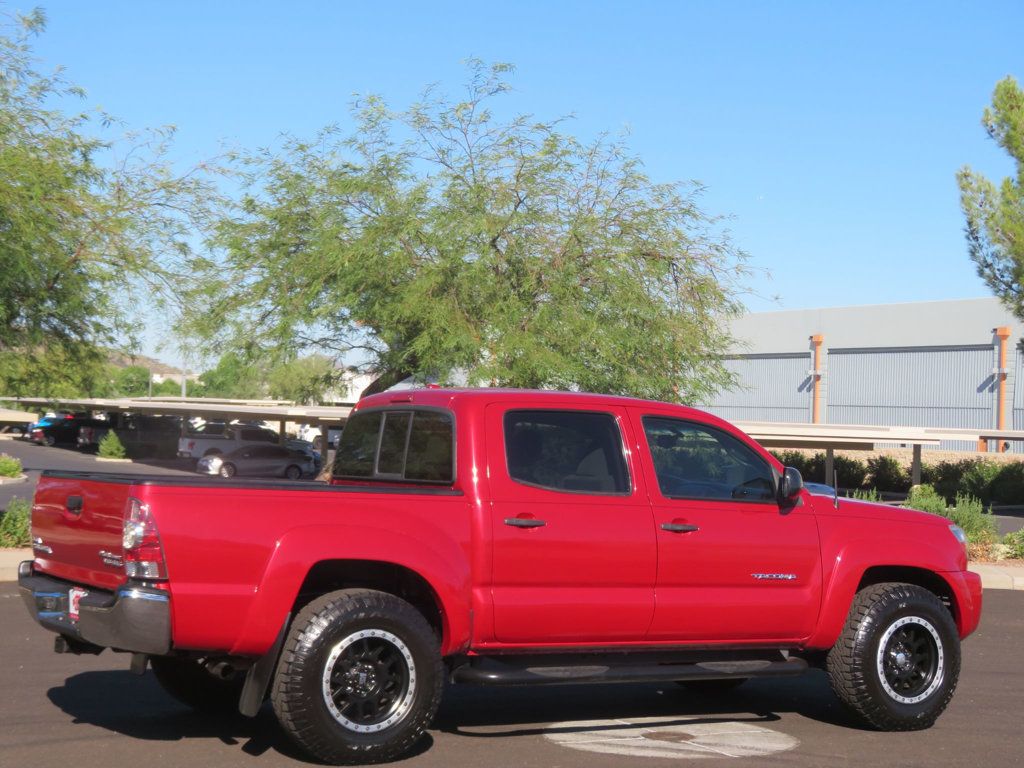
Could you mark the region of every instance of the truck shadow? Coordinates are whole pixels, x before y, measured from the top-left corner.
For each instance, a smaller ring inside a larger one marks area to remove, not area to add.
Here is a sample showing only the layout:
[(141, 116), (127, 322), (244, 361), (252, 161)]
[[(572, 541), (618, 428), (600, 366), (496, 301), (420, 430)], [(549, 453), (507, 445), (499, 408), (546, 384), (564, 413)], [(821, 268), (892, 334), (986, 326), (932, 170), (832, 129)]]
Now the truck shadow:
[[(683, 718), (687, 723), (714, 724), (733, 722), (761, 725), (782, 720), (781, 713), (791, 713), (826, 724), (863, 731), (865, 727), (843, 708), (833, 694), (823, 673), (814, 671), (795, 679), (771, 679), (753, 680), (726, 694), (708, 696), (671, 684), (556, 686), (541, 688), (509, 688), (496, 690), (468, 687), (448, 690), (434, 726), (442, 732), (480, 738), (541, 735), (554, 732), (546, 723), (561, 722), (560, 732), (586, 732), (607, 727), (588, 722), (598, 720), (663, 717), (665, 726), (677, 724)], [(622, 723), (609, 727), (622, 728)]]
[[(841, 727), (859, 729), (860, 725), (840, 707), (821, 672), (812, 672), (798, 679), (751, 681), (726, 695), (702, 696), (672, 684), (601, 685), (492, 689), (450, 685), (431, 731), (467, 738), (499, 738), (532, 737), (555, 732), (545, 724), (559, 722), (558, 732), (587, 732), (606, 727), (587, 721), (638, 718), (665, 718), (661, 725), (739, 723), (761, 725), (780, 721), (784, 712)], [(153, 741), (216, 740), (256, 758), (272, 750), (297, 761), (311, 762), (282, 732), (267, 704), (253, 720), (234, 714), (214, 715), (195, 712), (169, 697), (150, 674), (140, 678), (127, 671), (88, 671), (70, 677), (61, 685), (47, 690), (49, 700), (79, 724), (88, 724), (136, 739)], [(428, 733), (414, 752), (420, 754), (432, 748), (433, 739)]]
[[(147, 741), (215, 740), (256, 758), (272, 750), (284, 756), (300, 762), (318, 764), (299, 750), (279, 727), (269, 706), (265, 705), (257, 717), (247, 718), (236, 713), (214, 714), (197, 712), (179, 703), (164, 692), (150, 672), (140, 678), (126, 670), (84, 672), (67, 678), (63, 685), (50, 688), (46, 693), (50, 701), (73, 719), (73, 724), (87, 724), (132, 738)], [(430, 748), (432, 740), (429, 736), (422, 740), (417, 753)]]

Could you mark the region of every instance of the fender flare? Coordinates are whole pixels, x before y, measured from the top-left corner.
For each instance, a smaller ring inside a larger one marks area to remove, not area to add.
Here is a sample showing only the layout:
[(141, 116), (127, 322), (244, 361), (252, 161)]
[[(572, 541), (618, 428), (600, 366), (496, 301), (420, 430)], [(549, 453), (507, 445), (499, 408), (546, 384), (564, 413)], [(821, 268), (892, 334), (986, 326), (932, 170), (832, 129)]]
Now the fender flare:
[(859, 584), (869, 569), (879, 567), (907, 568), (928, 571), (948, 585), (951, 593), (957, 595), (956, 590), (945, 574), (947, 572), (960, 570), (956, 563), (950, 561), (949, 552), (921, 540), (907, 537), (897, 537), (880, 542), (876, 539), (858, 539), (846, 541), (831, 560), (831, 570), (823, 573), (824, 579), (821, 608), (816, 629), (803, 645), (808, 648), (817, 649), (831, 648), (839, 637), (847, 618)]
[(311, 569), (319, 562), (337, 560), (370, 560), (403, 567), (421, 576), (432, 589), (437, 600), (443, 626), (442, 653), (446, 655), (468, 646), (470, 631), (470, 570), (466, 555), (453, 540), (425, 535), (414, 536), (372, 526), (339, 524), (309, 526), (291, 529), (276, 542), (255, 592), (246, 620), (230, 653), (248, 656), (261, 656), (271, 647), (286, 615), (291, 611), (302, 584)]

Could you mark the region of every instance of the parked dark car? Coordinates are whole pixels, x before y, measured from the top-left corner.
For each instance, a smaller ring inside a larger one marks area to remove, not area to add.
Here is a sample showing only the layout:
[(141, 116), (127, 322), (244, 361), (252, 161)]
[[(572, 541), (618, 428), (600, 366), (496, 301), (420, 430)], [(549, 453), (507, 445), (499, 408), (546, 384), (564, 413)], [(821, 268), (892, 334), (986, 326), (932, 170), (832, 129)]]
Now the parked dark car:
[(313, 458), (302, 450), (297, 450), (278, 445), (247, 445), (223, 455), (210, 455), (200, 458), (197, 464), (197, 471), (204, 474), (217, 474), (228, 479), (237, 475), (265, 477), (283, 477), (294, 480), (315, 475), (317, 470)]
[(83, 450), (95, 450), (111, 428), (112, 428), (124, 447), (128, 456), (134, 458), (172, 458), (176, 455), (178, 441), (181, 431), (181, 422), (179, 417), (136, 414), (112, 413), (102, 426), (83, 426), (79, 432), (77, 440), (78, 447)]
[(51, 446), (58, 445), (67, 445), (76, 446), (80, 430), (84, 427), (99, 427), (106, 428), (108, 424), (104, 419), (74, 417), (54, 420), (48, 424), (33, 427), (31, 433), (31, 439), (38, 444)]

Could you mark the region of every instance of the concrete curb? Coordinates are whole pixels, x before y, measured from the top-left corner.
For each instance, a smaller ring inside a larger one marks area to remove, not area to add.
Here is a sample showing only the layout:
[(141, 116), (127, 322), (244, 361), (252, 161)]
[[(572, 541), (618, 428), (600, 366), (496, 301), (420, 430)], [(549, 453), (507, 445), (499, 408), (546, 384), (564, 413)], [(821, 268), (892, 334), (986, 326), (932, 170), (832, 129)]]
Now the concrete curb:
[(16, 478), (0, 477), (0, 486), (9, 485), (15, 485), (20, 484), (25, 482), (29, 479), (27, 474), (23, 474)]
[(17, 567), (20, 562), (26, 560), (33, 558), (33, 551), (29, 548), (0, 548), (0, 582), (17, 580)]
[(969, 563), (969, 570), (979, 574), (982, 579), (983, 589), (995, 589), (1024, 590), (1024, 567), (1005, 565), (1000, 565), (996, 563)]
[(117, 458), (94, 456), (95, 460), (99, 462), (120, 463), (133, 463), (130, 458)]

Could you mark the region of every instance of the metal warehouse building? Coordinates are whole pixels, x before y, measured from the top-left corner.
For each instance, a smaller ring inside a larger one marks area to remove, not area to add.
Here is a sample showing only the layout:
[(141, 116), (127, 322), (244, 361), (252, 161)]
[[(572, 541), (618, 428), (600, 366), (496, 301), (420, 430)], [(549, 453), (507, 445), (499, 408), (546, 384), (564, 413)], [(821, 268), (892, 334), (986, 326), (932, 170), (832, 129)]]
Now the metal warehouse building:
[[(1022, 324), (994, 298), (754, 313), (737, 318), (731, 330), (738, 343), (726, 362), (739, 384), (705, 405), (710, 411), (733, 421), (771, 421), (987, 429), (1024, 429), (1024, 354), (1020, 354)], [(996, 443), (979, 445), (945, 442), (941, 448), (965, 450), (996, 448)]]

